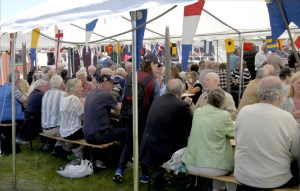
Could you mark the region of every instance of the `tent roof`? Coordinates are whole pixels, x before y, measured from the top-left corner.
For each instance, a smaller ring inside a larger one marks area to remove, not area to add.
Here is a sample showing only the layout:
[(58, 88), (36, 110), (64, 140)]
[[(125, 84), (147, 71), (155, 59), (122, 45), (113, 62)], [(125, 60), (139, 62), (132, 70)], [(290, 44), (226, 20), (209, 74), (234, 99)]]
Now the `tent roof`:
[[(62, 5), (56, 9), (49, 8), (59, 0), (51, 0), (45, 4), (34, 8), (33, 9), (22, 13), (14, 19), (9, 20), (2, 23), (2, 32), (23, 31), (17, 39), (17, 48), (19, 47), (18, 42), (25, 42), (29, 45), (31, 41), (31, 37), (30, 30), (38, 26), (42, 29), (42, 33), (54, 38), (54, 24), (57, 24), (60, 29), (63, 29), (64, 35), (63, 41), (82, 43), (85, 41), (85, 31), (77, 27), (85, 28), (85, 24), (98, 17), (98, 22), (94, 32), (100, 35), (93, 34), (90, 41), (96, 41), (131, 29), (131, 23), (125, 19), (130, 19), (129, 11), (145, 8), (149, 8), (147, 21), (151, 20), (174, 6), (170, 4), (178, 4), (178, 6), (156, 20), (147, 24), (144, 39), (155, 42), (164, 36), (166, 26), (169, 27), (171, 38), (180, 41), (182, 33), (183, 13), (183, 8), (186, 2), (190, 3), (195, 1), (171, 0), (159, 0), (154, 1), (140, 0), (133, 0), (129, 3), (122, 0), (101, 1), (97, 0), (75, 1), (72, 5), (68, 4), (64, 0)], [(199, 41), (203, 39), (210, 40), (229, 38), (238, 38), (237, 32), (215, 19), (213, 15), (240, 32), (244, 38), (260, 37), (261, 34), (263, 40), (266, 35), (270, 35), (270, 28), (268, 10), (264, 0), (242, 0), (238, 1), (234, 0), (206, 0), (204, 7), (195, 36), (194, 40)], [(131, 32), (106, 40), (105, 42), (114, 41), (116, 40), (126, 42), (131, 41)], [(42, 36), (41, 35), (38, 47), (54, 47), (54, 42)], [(6, 48), (3, 42), (8, 42), (8, 35), (4, 35), (2, 40), (1, 49)], [(66, 46), (71, 44), (64, 44)]]

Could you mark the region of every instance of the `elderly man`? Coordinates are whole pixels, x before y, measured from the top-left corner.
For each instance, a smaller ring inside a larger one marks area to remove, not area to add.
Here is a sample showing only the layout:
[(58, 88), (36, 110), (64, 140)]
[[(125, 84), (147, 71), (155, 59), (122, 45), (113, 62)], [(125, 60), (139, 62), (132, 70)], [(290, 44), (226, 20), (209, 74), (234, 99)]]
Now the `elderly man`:
[[(218, 74), (213, 72), (208, 72), (210, 73), (207, 73), (204, 79), (204, 84), (203, 84), (205, 92), (202, 93), (197, 102), (195, 106), (193, 103), (191, 103), (191, 99), (187, 97), (185, 100), (186, 101), (191, 104), (191, 108), (193, 110), (194, 110), (207, 104), (208, 92), (218, 87), (219, 87), (220, 81)], [(225, 97), (226, 97), (222, 107), (222, 109), (227, 110), (231, 115), (232, 120), (235, 120), (237, 113), (237, 112), (233, 98), (229, 93), (225, 92)]]
[[(64, 88), (63, 80), (61, 76), (58, 75), (54, 75), (50, 80), (51, 89), (47, 91), (44, 95), (42, 99), (42, 124), (43, 132), (48, 135), (51, 136), (56, 136), (60, 137), (60, 135), (59, 128), (61, 120), (60, 113), (60, 102), (65, 93), (62, 89)], [(63, 142), (59, 141), (55, 144), (55, 152), (58, 153), (63, 153), (59, 151), (62, 151)], [(43, 148), (44, 152), (52, 148), (53, 144), (52, 140), (48, 139), (48, 141)]]
[[(83, 128), (84, 136), (87, 142), (93, 144), (103, 144), (114, 141), (124, 141), (125, 137), (125, 128), (111, 128), (109, 124), (110, 120), (110, 113), (112, 108), (116, 113), (119, 113), (121, 106), (113, 96), (112, 94), (112, 90), (114, 86), (114, 82), (111, 75), (105, 74), (101, 74), (98, 80), (98, 87), (88, 94), (85, 101), (84, 112), (85, 117), (84, 119)], [(96, 160), (96, 166), (101, 168), (105, 168), (103, 162), (103, 158), (100, 160)], [(98, 151), (100, 156), (101, 151)]]
[(257, 52), (257, 54), (255, 56), (255, 71), (259, 70), (258, 69), (263, 67), (264, 62), (266, 62), (267, 61), (268, 53), (266, 44), (263, 44), (261, 47), (261, 51)]
[(299, 139), (300, 139), (298, 126), (293, 116), (288, 112), (278, 108), (283, 99), (283, 88), (281, 80), (277, 77), (273, 76), (269, 76), (262, 79), (258, 87), (258, 96), (261, 102), (251, 105), (245, 106), (238, 114), (235, 124), (236, 135), (235, 166), (235, 170), (234, 174), (236, 178), (241, 184), (237, 186), (237, 191), (243, 191), (263, 189), (272, 189), (280, 187), (291, 186), (293, 180), (290, 168), (291, 160), (299, 155)]
[(166, 93), (162, 96), (157, 98), (153, 103), (150, 109), (147, 119), (146, 126), (142, 140), (141, 146), (140, 161), (142, 165), (143, 175), (141, 178), (141, 182), (147, 180), (148, 173), (146, 168), (151, 167), (156, 170), (160, 169), (160, 165), (170, 159), (173, 153), (179, 149), (183, 148), (187, 145), (187, 141), (191, 127), (192, 121), (192, 112), (188, 104), (181, 100), (181, 95), (184, 90), (181, 79), (171, 79), (166, 88)]
[(268, 64), (258, 69), (257, 72), (256, 77), (255, 79), (250, 81), (248, 85), (244, 91), (243, 95), (239, 103), (238, 110), (239, 112), (244, 106), (256, 103), (260, 102), (258, 97), (257, 92), (258, 85), (260, 81), (263, 77), (268, 76), (274, 75), (274, 68), (272, 65), (268, 65)]

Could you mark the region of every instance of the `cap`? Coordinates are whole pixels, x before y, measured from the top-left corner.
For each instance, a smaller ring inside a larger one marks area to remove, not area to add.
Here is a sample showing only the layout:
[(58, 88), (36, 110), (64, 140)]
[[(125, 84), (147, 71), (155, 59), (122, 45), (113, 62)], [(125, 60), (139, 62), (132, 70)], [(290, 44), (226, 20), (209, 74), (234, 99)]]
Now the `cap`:
[(162, 65), (159, 60), (157, 55), (153, 53), (147, 53), (144, 57), (144, 62), (147, 63), (152, 63), (150, 62), (158, 63), (158, 67), (162, 66)]
[(103, 74), (101, 75), (100, 75), (97, 82), (100, 83), (102, 83), (106, 81), (113, 82), (111, 83), (117, 84), (118, 82), (119, 81), (115, 81), (112, 77), (111, 75), (107, 74)]

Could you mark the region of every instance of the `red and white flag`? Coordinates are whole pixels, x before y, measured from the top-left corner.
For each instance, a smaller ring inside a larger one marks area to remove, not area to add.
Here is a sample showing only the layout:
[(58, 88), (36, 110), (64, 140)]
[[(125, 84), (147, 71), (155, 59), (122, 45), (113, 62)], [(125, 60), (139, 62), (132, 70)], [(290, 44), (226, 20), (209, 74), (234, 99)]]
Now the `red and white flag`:
[(193, 4), (185, 6), (184, 9), (183, 29), (182, 40), (182, 44), (192, 44), (193, 38), (194, 35), (197, 29), (197, 28), (201, 13), (202, 12), (205, 1), (203, 0), (199, 0), (199, 1)]

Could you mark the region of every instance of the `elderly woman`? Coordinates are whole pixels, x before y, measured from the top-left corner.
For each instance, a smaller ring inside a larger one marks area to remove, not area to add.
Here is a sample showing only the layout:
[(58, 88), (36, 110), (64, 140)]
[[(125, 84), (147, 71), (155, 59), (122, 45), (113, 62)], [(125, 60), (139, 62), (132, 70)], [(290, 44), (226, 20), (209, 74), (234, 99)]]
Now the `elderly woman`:
[[(234, 158), (232, 146), (229, 139), (234, 137), (234, 126), (229, 113), (227, 111), (220, 109), (225, 99), (225, 93), (220, 87), (209, 92), (208, 97), (208, 104), (194, 111), (192, 126), (187, 148), (182, 157), (182, 162), (184, 162), (189, 173), (202, 176), (220, 176), (228, 174), (233, 171)], [(213, 180), (213, 191), (216, 191), (224, 187), (224, 183), (219, 181)], [(236, 186), (226, 183), (227, 191), (234, 190)]]
[(289, 88), (288, 94), (287, 95), (284, 99), (283, 104), (282, 102), (281, 108), (291, 113), (299, 124), (300, 124), (300, 72), (297, 72), (292, 76), (291, 81)]
[[(64, 97), (62, 99), (60, 105), (61, 121), (60, 128), (59, 128), (61, 136), (66, 139), (74, 140), (83, 139), (84, 137), (81, 124), (84, 110), (83, 109), (83, 103), (80, 99), (83, 89), (82, 82), (78, 79), (69, 79), (66, 85), (66, 93)], [(82, 154), (81, 149), (83, 148), (81, 147), (78, 148), (73, 150), (74, 155), (79, 158), (81, 158)]]
[(85, 98), (89, 92), (91, 92), (94, 88), (91, 82), (87, 81), (87, 73), (86, 68), (82, 67), (77, 71), (76, 76), (76, 78), (80, 80), (81, 80), (83, 88), (83, 90), (81, 96), (83, 98)]
[(186, 93), (191, 94), (195, 94), (191, 96), (188, 96), (192, 98), (192, 102), (195, 104), (197, 103), (198, 99), (202, 93), (202, 86), (198, 80), (198, 76), (197, 72), (193, 71), (189, 72), (188, 72), (186, 76)]

